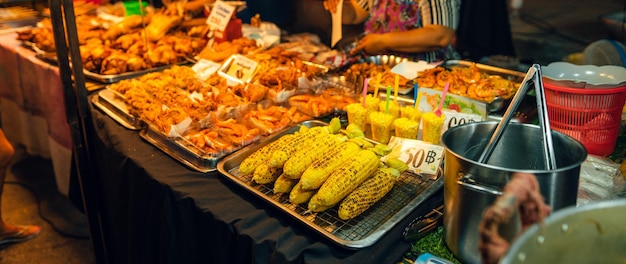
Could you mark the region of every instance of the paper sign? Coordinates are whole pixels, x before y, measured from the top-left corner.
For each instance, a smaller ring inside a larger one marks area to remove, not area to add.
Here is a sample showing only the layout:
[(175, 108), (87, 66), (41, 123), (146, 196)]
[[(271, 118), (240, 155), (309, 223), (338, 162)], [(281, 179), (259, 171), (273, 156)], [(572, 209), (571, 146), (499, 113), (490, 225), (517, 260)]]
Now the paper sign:
[[(475, 100), (465, 97), (449, 93), (447, 93), (443, 108), (444, 109), (456, 110), (460, 112), (478, 115), (484, 120), (487, 118), (487, 107), (486, 103)], [(431, 88), (420, 87), (419, 92), (422, 96), (418, 107), (423, 112), (431, 112), (438, 108), (442, 92)]]
[(255, 72), (256, 68), (258, 64), (257, 62), (241, 55), (236, 54), (233, 55), (223, 64), (218, 73), (221, 76), (226, 78), (231, 81), (238, 83), (244, 83), (249, 82), (252, 78)]
[(196, 77), (200, 80), (204, 81), (206, 80), (218, 70), (222, 65), (215, 62), (204, 59), (200, 59), (198, 62), (191, 67), (194, 72), (196, 73)]
[(343, 0), (340, 0), (338, 4), (337, 5), (337, 10), (331, 15), (332, 20), (331, 47), (334, 47), (336, 43), (340, 41), (342, 38), (342, 18)]
[(206, 23), (211, 26), (211, 27), (220, 31), (224, 31), (226, 28), (236, 8), (236, 7), (228, 4), (223, 1), (217, 1), (213, 7), (210, 14), (207, 19)]
[(454, 111), (445, 110), (443, 111), (442, 111), (446, 118), (444, 122), (444, 126), (442, 130), (442, 133), (446, 131), (446, 130), (456, 126), (468, 123), (471, 123), (483, 121), (482, 116), (474, 114), (462, 113)]
[(420, 140), (409, 139), (396, 137), (392, 137), (387, 145), (393, 149), (389, 154), (382, 158), (383, 162), (390, 158), (397, 158), (407, 164), (411, 172), (418, 174), (436, 175), (444, 154), (444, 146), (430, 144)]

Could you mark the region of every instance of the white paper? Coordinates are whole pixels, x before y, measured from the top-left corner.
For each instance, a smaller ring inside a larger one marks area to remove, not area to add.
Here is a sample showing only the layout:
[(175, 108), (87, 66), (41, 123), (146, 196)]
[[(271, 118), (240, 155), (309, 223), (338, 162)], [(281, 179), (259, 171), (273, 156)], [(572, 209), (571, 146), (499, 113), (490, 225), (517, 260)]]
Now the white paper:
[(337, 42), (342, 39), (342, 18), (343, 0), (340, 0), (338, 4), (336, 12), (332, 14), (332, 28), (331, 43), (331, 47), (334, 47)]
[(223, 32), (226, 28), (236, 8), (236, 7), (229, 4), (223, 1), (217, 1), (213, 7), (210, 14), (207, 18), (207, 24), (216, 29)]
[(410, 61), (406, 61), (398, 64), (394, 66), (391, 70), (392, 73), (398, 74), (410, 80), (414, 79), (418, 76), (418, 72), (433, 68), (437, 66), (436, 64), (431, 64), (425, 61), (420, 61), (416, 62)]

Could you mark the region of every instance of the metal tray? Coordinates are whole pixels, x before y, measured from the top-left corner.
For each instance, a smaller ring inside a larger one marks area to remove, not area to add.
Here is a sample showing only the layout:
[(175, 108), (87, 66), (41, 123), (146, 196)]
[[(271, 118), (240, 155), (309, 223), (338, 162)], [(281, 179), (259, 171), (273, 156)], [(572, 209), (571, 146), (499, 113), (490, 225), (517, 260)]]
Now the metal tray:
[(92, 97), (92, 103), (110, 117), (123, 126), (128, 129), (133, 130), (139, 130), (143, 127), (142, 123), (140, 119), (130, 114), (127, 106), (123, 99), (118, 96), (117, 97), (115, 92), (107, 88), (100, 91)]
[[(251, 145), (232, 154), (220, 161), (217, 166), (218, 171), (227, 178), (305, 225), (338, 245), (348, 249), (358, 249), (367, 247), (373, 244), (433, 194), (443, 186), (443, 179), (441, 172), (437, 175), (418, 175), (408, 172), (402, 173), (393, 189), (384, 197), (362, 214), (353, 219), (347, 221), (341, 220), (338, 216), (336, 207), (320, 213), (308, 213), (306, 207), (301, 205), (295, 205), (289, 202), (289, 194), (274, 194), (271, 185), (260, 185), (253, 183), (250, 175), (242, 175), (238, 173), (238, 166), (245, 158), (258, 149), (283, 135), (293, 133), (298, 130), (300, 126), (295, 126), (285, 131), (256, 144)], [(307, 121), (300, 124), (309, 127), (327, 125), (320, 121)]]
[(179, 138), (171, 138), (164, 135), (151, 125), (147, 124), (139, 133), (142, 138), (155, 146), (176, 160), (194, 170), (205, 173), (217, 170), (216, 166), (219, 160), (230, 153), (226, 153), (217, 155), (208, 155), (191, 143)]
[[(462, 60), (449, 60), (444, 62), (441, 66), (445, 68), (450, 69), (457, 67), (471, 67), (474, 63), (478, 69), (482, 72), (491, 75), (498, 75), (508, 80), (517, 82), (521, 83), (525, 77), (525, 73), (520, 72), (498, 67)], [(511, 98), (506, 99), (504, 98), (497, 97), (490, 102), (473, 99), (469, 99), (479, 102), (485, 103), (487, 112), (497, 112), (503, 110), (510, 102)]]

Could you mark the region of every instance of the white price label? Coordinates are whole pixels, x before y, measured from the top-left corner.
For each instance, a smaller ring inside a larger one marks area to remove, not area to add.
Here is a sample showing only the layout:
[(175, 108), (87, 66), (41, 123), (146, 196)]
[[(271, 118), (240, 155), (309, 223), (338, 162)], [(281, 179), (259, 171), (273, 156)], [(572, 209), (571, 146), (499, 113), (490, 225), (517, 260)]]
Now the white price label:
[(462, 113), (454, 111), (449, 111), (445, 110), (441, 112), (443, 112), (446, 118), (444, 122), (444, 126), (442, 130), (442, 133), (446, 131), (447, 129), (460, 125), (468, 123), (471, 123), (483, 121), (482, 116), (476, 114)]
[(221, 66), (222, 65), (215, 62), (204, 59), (200, 59), (198, 62), (191, 67), (194, 72), (196, 73), (196, 77), (199, 79), (203, 81), (207, 80), (213, 74), (218, 71)]
[(423, 174), (436, 175), (444, 154), (444, 146), (430, 144), (420, 140), (408, 139), (396, 137), (392, 137), (388, 145), (393, 150), (383, 158), (383, 162), (390, 158), (397, 158), (405, 162), (408, 166), (409, 170), (417, 174)]
[(218, 73), (222, 76), (232, 81), (239, 83), (245, 83), (251, 80), (253, 76), (258, 65), (256, 61), (250, 59), (242, 55), (234, 54), (223, 64)]
[(230, 5), (223, 1), (217, 1), (214, 5), (209, 16), (206, 21), (207, 24), (211, 26), (211, 27), (220, 31), (224, 31), (226, 28), (236, 8), (234, 5)]

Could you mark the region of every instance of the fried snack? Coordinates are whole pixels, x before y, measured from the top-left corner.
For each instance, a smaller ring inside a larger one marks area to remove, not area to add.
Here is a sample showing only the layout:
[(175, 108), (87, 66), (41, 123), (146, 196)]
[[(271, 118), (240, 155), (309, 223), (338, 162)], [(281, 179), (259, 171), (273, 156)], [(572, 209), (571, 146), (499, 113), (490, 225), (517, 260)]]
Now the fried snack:
[(109, 40), (115, 40), (120, 36), (129, 33), (134, 29), (150, 23), (151, 17), (149, 16), (132, 15), (126, 17), (121, 21), (110, 26), (107, 30), (103, 35), (103, 38)]
[(166, 15), (162, 13), (157, 13), (152, 16), (150, 23), (146, 26), (145, 31), (146, 36), (149, 41), (157, 41), (164, 37), (169, 31), (179, 25), (182, 21), (182, 17), (173, 15)]

